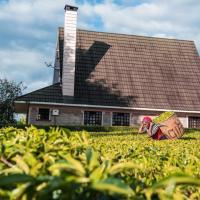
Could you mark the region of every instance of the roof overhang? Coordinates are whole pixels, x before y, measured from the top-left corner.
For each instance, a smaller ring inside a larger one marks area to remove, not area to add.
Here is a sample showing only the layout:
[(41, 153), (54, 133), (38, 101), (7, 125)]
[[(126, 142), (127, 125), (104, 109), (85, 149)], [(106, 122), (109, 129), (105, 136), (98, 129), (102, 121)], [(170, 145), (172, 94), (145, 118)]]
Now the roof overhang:
[(15, 101), (16, 106), (20, 105), (21, 104), (26, 104), (26, 107), (28, 104), (45, 105), (63, 106), (72, 107), (79, 107), (92, 108), (109, 109), (120, 109), (127, 110), (144, 111), (155, 111), (159, 112), (172, 111), (179, 113), (193, 113), (200, 114), (200, 111), (196, 111), (182, 110), (164, 109), (145, 108), (130, 107), (126, 107), (110, 106), (95, 105), (79, 104), (73, 104), (61, 103), (43, 102), (29, 101), (31, 102), (21, 101)]

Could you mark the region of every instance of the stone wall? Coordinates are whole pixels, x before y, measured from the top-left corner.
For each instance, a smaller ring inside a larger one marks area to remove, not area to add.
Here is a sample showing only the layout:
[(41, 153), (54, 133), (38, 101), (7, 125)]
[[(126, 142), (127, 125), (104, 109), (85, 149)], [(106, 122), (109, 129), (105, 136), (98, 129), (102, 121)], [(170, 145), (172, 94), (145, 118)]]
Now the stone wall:
[[(84, 110), (91, 111), (102, 111), (102, 125), (105, 126), (111, 126), (112, 124), (112, 112), (129, 112), (130, 114), (130, 126), (139, 126), (144, 116), (148, 116), (152, 117), (152, 119), (160, 114), (162, 112), (148, 111), (129, 111), (119, 110), (107, 109), (101, 110), (97, 109), (85, 108), (56, 106), (40, 105), (31, 105), (29, 109), (29, 124), (42, 125), (84, 125)], [(48, 121), (43, 121), (37, 120), (38, 112), (39, 108), (50, 108), (50, 112), (54, 109), (58, 109), (59, 110), (59, 114), (58, 116), (54, 116), (50, 115), (50, 120)], [(185, 128), (188, 128), (188, 114), (184, 113), (177, 113), (178, 116), (180, 120)], [(193, 116), (197, 116), (194, 114), (190, 115)]]
[[(42, 125), (78, 125), (82, 125), (83, 123), (83, 114), (81, 110), (79, 109), (73, 108), (73, 109), (65, 107), (51, 107), (45, 106), (41, 105), (43, 106), (30, 106), (29, 111), (29, 124)], [(50, 108), (50, 113), (51, 113), (53, 109), (58, 109), (59, 111), (59, 115), (57, 116), (53, 116), (50, 114), (50, 119), (49, 121), (45, 121), (37, 120), (38, 112), (39, 108)]]
[(111, 119), (112, 113), (108, 111), (104, 111), (103, 114), (103, 125), (106, 126), (111, 126), (112, 124), (112, 120)]

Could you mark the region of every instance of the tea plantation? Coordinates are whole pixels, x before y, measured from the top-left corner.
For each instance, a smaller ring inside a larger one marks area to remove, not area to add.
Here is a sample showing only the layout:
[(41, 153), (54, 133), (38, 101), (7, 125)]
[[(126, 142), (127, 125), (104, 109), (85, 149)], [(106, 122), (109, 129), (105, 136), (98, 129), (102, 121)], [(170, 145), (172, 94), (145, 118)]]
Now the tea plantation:
[(139, 200), (161, 199), (165, 200), (170, 199), (200, 199), (200, 131), (188, 130), (182, 138), (177, 140), (172, 140), (154, 141), (144, 134), (138, 135), (136, 129), (131, 130), (103, 132), (70, 131), (66, 129), (51, 129), (48, 131), (31, 127), (24, 129), (11, 128), (0, 128), (0, 199), (45, 200), (57, 199), (82, 200), (134, 199)]

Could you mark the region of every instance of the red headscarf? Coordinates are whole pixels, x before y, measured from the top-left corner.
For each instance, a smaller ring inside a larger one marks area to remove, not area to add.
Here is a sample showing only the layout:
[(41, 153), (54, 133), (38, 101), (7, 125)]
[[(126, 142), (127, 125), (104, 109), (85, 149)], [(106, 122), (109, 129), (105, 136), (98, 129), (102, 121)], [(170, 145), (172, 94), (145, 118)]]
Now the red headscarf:
[(143, 124), (145, 122), (148, 123), (152, 122), (152, 119), (149, 117), (144, 117), (142, 121)]

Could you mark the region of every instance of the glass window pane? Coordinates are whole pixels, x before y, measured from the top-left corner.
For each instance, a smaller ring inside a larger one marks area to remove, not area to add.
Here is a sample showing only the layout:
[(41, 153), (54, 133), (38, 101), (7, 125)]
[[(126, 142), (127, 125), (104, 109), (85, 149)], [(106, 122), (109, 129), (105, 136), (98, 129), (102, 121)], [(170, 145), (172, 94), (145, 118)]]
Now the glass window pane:
[(200, 117), (189, 117), (189, 128), (200, 128)]
[(39, 113), (38, 119), (41, 120), (49, 120), (49, 118), (50, 110), (45, 108), (39, 108), (39, 112), (38, 115)]
[(115, 126), (129, 126), (130, 124), (130, 113), (123, 113), (113, 112), (112, 125)]
[(101, 125), (102, 123), (102, 112), (94, 111), (85, 111), (84, 114), (84, 125)]

